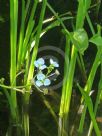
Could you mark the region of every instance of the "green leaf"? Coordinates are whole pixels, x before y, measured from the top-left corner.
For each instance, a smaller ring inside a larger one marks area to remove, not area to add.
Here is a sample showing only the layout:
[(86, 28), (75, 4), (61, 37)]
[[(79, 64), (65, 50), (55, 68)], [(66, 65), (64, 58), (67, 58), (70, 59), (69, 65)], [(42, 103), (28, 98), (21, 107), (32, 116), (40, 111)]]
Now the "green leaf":
[(86, 32), (82, 27), (81, 29), (79, 29), (72, 34), (71, 39), (73, 43), (77, 49), (82, 55), (84, 52), (88, 47), (88, 36)]
[(77, 29), (82, 27), (84, 23), (84, 20), (85, 16), (83, 10), (84, 12), (84, 5), (83, 0), (79, 0), (79, 4), (77, 14), (76, 23), (76, 27)]
[(84, 0), (85, 10), (88, 10), (89, 9), (91, 4), (91, 0)]
[(91, 2), (91, 0), (78, 0), (79, 4), (77, 13), (76, 24), (76, 29), (82, 28), (84, 24), (84, 20), (88, 9), (89, 9)]
[(85, 100), (87, 105), (91, 112), (93, 112), (93, 104), (91, 99), (87, 92), (85, 92), (83, 88), (78, 84), (78, 87)]
[(89, 41), (97, 45), (97, 47), (102, 46), (102, 37), (99, 35), (97, 34), (93, 36)]
[(93, 111), (93, 104), (91, 99), (87, 92), (85, 92), (83, 88), (78, 84), (78, 87), (85, 100), (86, 105), (87, 104), (90, 116), (94, 126), (95, 131), (97, 136), (101, 136), (101, 135), (98, 125), (96, 121), (94, 112)]

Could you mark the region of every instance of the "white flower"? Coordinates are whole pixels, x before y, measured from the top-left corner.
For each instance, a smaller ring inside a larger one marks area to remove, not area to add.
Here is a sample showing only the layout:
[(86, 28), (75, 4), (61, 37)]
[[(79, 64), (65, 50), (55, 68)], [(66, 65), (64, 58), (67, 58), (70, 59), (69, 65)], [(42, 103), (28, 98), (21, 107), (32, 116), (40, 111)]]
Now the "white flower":
[(46, 68), (46, 65), (44, 65), (45, 62), (43, 58), (40, 58), (34, 62), (35, 67), (40, 68), (38, 69), (42, 70)]
[(59, 67), (59, 64), (56, 62), (52, 60), (54, 59), (50, 59), (50, 64), (54, 66), (55, 67)]

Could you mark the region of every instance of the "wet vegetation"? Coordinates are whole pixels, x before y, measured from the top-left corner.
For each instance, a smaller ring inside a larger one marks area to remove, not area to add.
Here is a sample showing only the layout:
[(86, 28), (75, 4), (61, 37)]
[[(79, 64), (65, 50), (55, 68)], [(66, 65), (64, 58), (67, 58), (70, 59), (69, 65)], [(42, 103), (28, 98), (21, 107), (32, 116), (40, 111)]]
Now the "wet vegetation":
[(102, 113), (101, 109), (102, 103), (102, 32), (102, 2), (99, 0), (52, 0), (16, 0), (2, 1), (0, 0), (0, 63), (0, 132), (0, 136), (102, 136)]

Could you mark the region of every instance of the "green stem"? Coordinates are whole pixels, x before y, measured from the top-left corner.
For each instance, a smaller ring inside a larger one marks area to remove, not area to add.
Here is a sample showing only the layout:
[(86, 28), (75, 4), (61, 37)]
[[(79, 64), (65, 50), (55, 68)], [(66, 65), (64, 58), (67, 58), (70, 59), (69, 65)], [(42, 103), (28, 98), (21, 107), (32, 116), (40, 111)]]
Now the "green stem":
[(24, 26), (25, 22), (25, 2), (26, 1), (22, 0), (22, 14), (21, 25), (19, 39), (19, 44), (18, 55), (17, 66), (17, 70), (18, 72), (21, 68), (21, 62), (22, 50), (24, 37), (24, 30), (25, 24)]
[(73, 80), (75, 68), (76, 63), (77, 51), (74, 46), (73, 44), (72, 50), (71, 59), (70, 63), (68, 76), (66, 88), (65, 101), (64, 113), (67, 114), (69, 113), (70, 104), (71, 100), (72, 88)]
[(70, 40), (68, 35), (66, 35), (66, 44), (65, 53), (65, 57), (64, 72), (64, 77), (63, 84), (62, 93), (60, 106), (59, 117), (59, 123), (58, 132), (58, 136), (60, 136), (65, 133), (64, 126), (63, 118), (64, 114), (64, 101), (66, 90), (67, 79), (69, 71), (69, 64), (70, 50)]
[(34, 2), (30, 16), (27, 26), (26, 32), (23, 44), (23, 49), (22, 56), (21, 60), (23, 64), (27, 51), (29, 50), (29, 45), (28, 47), (29, 44), (28, 43), (30, 39), (31, 35), (32, 34), (35, 23), (35, 21), (33, 19), (35, 15), (36, 9), (38, 4), (38, 0), (35, 0)]
[[(44, 17), (46, 6), (47, 0), (43, 0), (41, 12), (39, 21), (38, 26), (38, 27), (35, 43), (35, 48), (34, 46), (32, 57), (30, 66), (28, 74), (27, 83), (27, 84), (31, 84), (30, 83), (33, 78), (34, 70), (34, 62), (36, 58), (38, 50), (39, 43), (41, 30), (42, 30), (42, 25)], [(24, 136), (29, 136), (29, 117), (28, 112), (29, 114), (28, 110), (29, 112), (29, 104), (30, 94), (26, 93), (25, 94), (23, 98), (23, 114), (24, 112), (23, 119), (23, 124), (24, 132)], [(31, 88), (31, 87), (32, 86), (30, 86), (26, 88), (29, 92)]]
[(47, 6), (50, 10), (55, 16), (60, 23), (62, 27), (66, 33), (66, 34), (70, 35), (70, 34), (63, 22), (61, 18), (60, 20), (60, 17), (58, 15), (47, 1)]
[(60, 131), (59, 134), (59, 136), (67, 136), (68, 134), (67, 135), (68, 131), (68, 117), (70, 105), (72, 91), (72, 87), (73, 81), (74, 72), (76, 61), (77, 52), (74, 46), (74, 44), (72, 48), (71, 59), (70, 64), (68, 69), (67, 78), (66, 87), (64, 87), (62, 91), (62, 95), (60, 107), (60, 111), (59, 116), (60, 116), (59, 120), (60, 122), (58, 123), (62, 122), (62, 126), (60, 123), (59, 126), (61, 125), (61, 127), (59, 131)]
[(95, 60), (92, 67), (91, 71), (88, 78), (87, 83), (85, 87), (85, 91), (87, 91), (89, 93), (92, 87), (93, 82), (97, 69), (100, 64), (100, 60), (102, 53), (102, 49), (100, 49), (102, 48), (98, 49), (98, 51), (96, 55)]
[[(59, 136), (67, 136), (68, 134), (68, 117), (70, 105), (71, 100), (72, 88), (73, 81), (75, 69), (77, 55), (77, 51), (74, 46), (72, 48), (71, 59), (69, 67), (68, 75), (67, 79), (67, 83), (66, 86), (65, 91), (61, 92), (63, 93), (62, 95), (60, 109), (60, 119), (62, 130), (62, 132), (59, 133)], [(84, 21), (88, 7), (85, 8), (84, 1), (82, 0), (80, 0), (79, 3), (77, 14), (76, 25), (76, 30), (83, 27), (84, 23)], [(66, 31), (66, 27), (63, 26), (63, 23), (62, 25), (64, 29), (67, 33), (69, 35), (70, 35), (68, 31)], [(56, 17), (58, 18), (57, 14)], [(86, 3), (87, 5), (87, 0)], [(61, 131), (61, 129), (59, 130)]]
[[(16, 77), (16, 53), (17, 37), (17, 33), (18, 17), (18, 0), (10, 0), (10, 48), (11, 52), (10, 61), (11, 59), (10, 64), (11, 62), (10, 67), (10, 82), (11, 86), (16, 86), (16, 79), (15, 81)], [(18, 124), (19, 122), (18, 109), (17, 104), (16, 91), (12, 89), (11, 90), (11, 94), (10, 96), (12, 105), (13, 113), (11, 116), (10, 123), (10, 128), (11, 128), (10, 131), (13, 131), (13, 126), (11, 126), (13, 124)], [(19, 135), (20, 132), (17, 126), (17, 132), (15, 132)]]
[[(15, 12), (18, 12), (18, 5), (17, 7), (18, 3), (15, 3), (15, 0), (11, 1), (13, 0), (10, 0), (10, 21), (11, 19), (10, 24), (11, 28), (9, 29), (11, 29), (10, 33), (11, 33), (10, 39), (11, 43), (10, 46), (11, 44), (11, 61), (10, 74), (10, 78), (11, 86), (15, 86), (14, 85), (16, 86), (16, 80), (14, 83), (13, 80), (15, 79), (16, 75), (16, 42), (17, 38), (16, 40), (17, 32), (17, 13)], [(11, 93), (11, 97), (13, 104), (14, 109), (15, 109), (17, 105), (16, 100), (16, 92), (12, 90)], [(16, 113), (15, 112), (14, 119), (16, 117)], [(17, 0), (16, 2), (18, 2)]]
[(81, 54), (80, 53), (77, 57), (77, 61), (82, 74), (84, 84), (85, 82), (86, 84), (87, 78), (87, 77), (84, 63), (83, 58)]
[(86, 18), (88, 22), (90, 28), (93, 35), (95, 34), (95, 31), (91, 21), (89, 16), (87, 12), (86, 17)]

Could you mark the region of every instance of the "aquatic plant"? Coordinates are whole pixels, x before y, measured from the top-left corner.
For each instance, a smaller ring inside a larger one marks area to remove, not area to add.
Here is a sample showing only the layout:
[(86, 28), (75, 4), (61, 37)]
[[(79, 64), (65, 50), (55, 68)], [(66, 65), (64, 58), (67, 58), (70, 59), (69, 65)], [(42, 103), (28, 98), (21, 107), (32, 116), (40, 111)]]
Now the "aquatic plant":
[[(19, 37), (17, 36), (18, 24), (18, 0), (10, 0), (10, 30), (11, 44), (10, 42), (11, 48), (11, 59), (10, 74), (10, 78), (11, 86), (9, 89), (11, 88), (11, 90), (10, 94), (7, 94), (7, 91), (6, 94), (8, 96), (11, 110), (10, 126), (8, 130), (7, 135), (12, 135), (13, 129), (14, 129), (12, 123), (17, 129), (17, 135), (25, 135), (25, 136), (29, 135), (29, 113), (27, 109), (29, 108), (29, 102), (31, 86), (31, 79), (33, 78), (34, 70), (34, 60), (36, 59), (40, 37), (40, 35), (42, 28), (42, 24), (45, 12), (46, 6), (46, 2), (48, 1), (44, 0), (42, 3), (42, 5), (40, 17), (36, 31), (37, 32), (35, 41), (36, 45), (34, 49), (31, 61), (30, 67), (29, 68), (28, 64), (30, 60), (29, 56), (30, 44), (29, 42), (31, 37), (29, 36), (33, 33), (34, 25), (34, 17), (37, 6), (39, 2), (38, 0), (35, 0), (30, 14), (30, 18), (27, 19), (28, 10), (30, 5), (30, 1), (28, 0), (27, 3), (23, 0), (22, 1), (22, 9), (21, 22), (21, 26), (20, 30)], [(22, 109), (22, 113), (20, 113), (17, 103), (17, 98), (16, 91), (17, 91), (16, 81), (18, 77), (19, 80), (19, 75), (21, 74), (24, 73), (24, 77), (23, 81), (24, 82), (19, 84), (24, 85), (19, 89), (19, 92), (23, 92), (22, 98), (23, 100)], [(22, 70), (22, 65), (24, 65), (24, 61), (26, 63), (26, 67), (24, 69), (26, 70)], [(26, 20), (27, 22), (27, 28), (26, 25)], [(18, 52), (16, 52), (17, 50), (18, 48)], [(26, 57), (27, 54), (27, 59)], [(12, 89), (15, 88), (16, 88), (16, 89)]]
[[(43, 58), (40, 58), (34, 62), (34, 64), (37, 69), (37, 73), (34, 78), (34, 84), (38, 87), (45, 86), (45, 87), (50, 85), (51, 83), (51, 79), (50, 81), (51, 76), (55, 75), (55, 74), (59, 75), (59, 72), (54, 72), (54, 68), (59, 67), (59, 64), (55, 61), (52, 60), (54, 59), (50, 59), (50, 65), (48, 66), (45, 65), (45, 62)], [(47, 69), (47, 71), (44, 75), (43, 71), (45, 69)], [(52, 72), (53, 69), (53, 74)], [(36, 81), (35, 79), (36, 77)]]
[[(84, 135), (84, 130), (85, 120), (87, 109), (89, 113), (90, 119), (90, 125), (88, 129), (87, 136), (93, 136), (93, 128), (96, 136), (101, 136), (101, 133), (98, 122), (96, 120), (98, 107), (101, 102), (102, 98), (102, 59), (101, 61), (102, 53), (102, 46), (101, 25), (97, 24), (97, 31), (91, 20), (89, 12), (94, 7), (97, 9), (95, 14), (98, 19), (100, 4), (99, 0), (92, 6), (93, 2), (90, 0), (78, 0), (78, 9), (74, 18), (69, 11), (62, 14), (57, 13), (51, 4), (46, 0), (35, 0), (32, 2), (29, 0), (26, 1), (24, 0), (21, 1), (21, 17), (18, 18), (19, 4), (19, 0), (10, 0), (10, 70), (10, 74), (9, 78), (10, 84), (8, 85), (5, 84), (5, 79), (3, 78), (0, 79), (0, 87), (2, 87), (5, 95), (8, 101), (10, 112), (9, 121), (9, 125), (6, 134), (8, 136), (14, 135), (13, 131), (14, 129), (17, 136), (30, 136), (29, 128), (30, 130), (29, 119), (29, 106), (30, 98), (31, 94), (36, 92), (37, 89), (40, 97), (54, 119), (58, 130), (58, 136), (72, 136), (76, 134), (80, 135)], [(53, 59), (50, 55), (49, 59), (44, 56), (39, 57), (38, 52), (40, 48), (39, 45), (41, 37), (45, 35), (50, 30), (56, 27), (60, 27), (61, 33), (65, 39), (65, 42), (63, 42), (64, 47), (64, 66), (60, 66), (60, 62), (59, 58)], [(70, 118), (71, 104), (72, 100), (73, 88), (79, 91), (80, 96), (80, 100), (76, 116), (77, 119), (79, 117), (78, 113), (81, 108), (81, 118), (78, 119), (77, 123), (80, 127), (73, 133), (75, 124), (71, 127)], [(85, 55), (86, 51), (88, 51), (90, 44), (96, 45), (96, 55), (93, 62), (92, 66), (89, 67), (88, 74), (87, 72), (86, 63), (84, 63)], [(60, 97), (52, 87), (53, 82), (56, 83), (56, 76), (63, 76), (63, 79), (61, 99), (58, 97)], [(100, 78), (97, 82), (97, 94), (96, 98), (93, 103), (91, 96), (94, 91), (92, 91), (94, 87), (93, 86), (97, 70), (98, 70), (100, 74)], [(58, 107), (59, 109), (59, 113), (53, 107), (51, 103), (46, 96), (52, 95), (54, 99), (59, 99), (60, 103)], [(76, 80), (76, 73), (77, 69), (80, 69), (80, 76), (82, 80)], [(45, 135), (50, 136), (50, 134), (43, 127), (39, 127)], [(68, 22), (64, 23), (71, 18), (71, 29), (66, 25)], [(46, 19), (46, 13), (47, 11), (51, 12), (52, 16)], [(88, 31), (85, 25), (86, 21), (89, 26), (90, 30)], [(63, 71), (64, 69), (64, 74), (60, 75), (60, 70)], [(37, 9), (40, 5), (39, 13), (37, 13)], [(39, 14), (39, 16), (36, 21), (36, 15)], [(21, 26), (19, 28), (18, 22)], [(91, 32), (91, 34), (88, 33)]]

